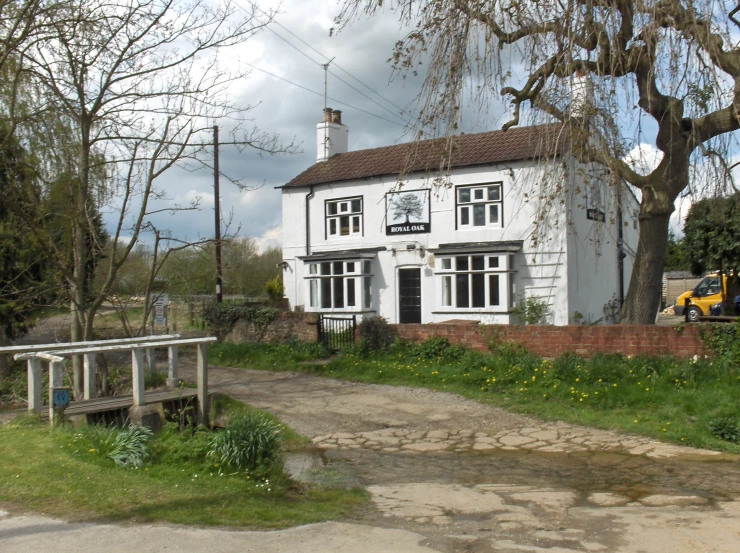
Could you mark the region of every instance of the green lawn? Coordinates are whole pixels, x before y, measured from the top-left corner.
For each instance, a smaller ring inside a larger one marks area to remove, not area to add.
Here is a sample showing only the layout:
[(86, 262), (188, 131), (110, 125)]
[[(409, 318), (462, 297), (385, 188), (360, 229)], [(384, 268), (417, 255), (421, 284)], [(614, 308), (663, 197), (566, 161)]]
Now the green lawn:
[(361, 348), (345, 353), (325, 365), (301, 363), (305, 346), (258, 344), (213, 344), (211, 351), (213, 363), (237, 367), (301, 370), (331, 377), (365, 382), (413, 386), (451, 392), (523, 413), (534, 414), (546, 420), (562, 420), (602, 428), (615, 429), (697, 447), (740, 453), (740, 444), (714, 435), (709, 426), (723, 421), (738, 430), (739, 440), (740, 370), (731, 353), (711, 359), (693, 359), (629, 357), (618, 355), (598, 355), (588, 360), (574, 355), (566, 355), (554, 360), (545, 360), (513, 346), (502, 346), (488, 353), (473, 352), (449, 345), (444, 340), (434, 339), (419, 344), (396, 342), (387, 353), (362, 353)]
[[(189, 454), (190, 446), (176, 434), (155, 437), (152, 458), (139, 468), (120, 467), (96, 454), (73, 428), (52, 429), (38, 424), (11, 424), (0, 427), (0, 501), (17, 507), (74, 520), (89, 520), (93, 518), (147, 522), (162, 522), (270, 529), (355, 516), (368, 507), (367, 496), (363, 490), (342, 490), (300, 485), (282, 476), (259, 476), (219, 469), (218, 464), (205, 462)], [(288, 431), (286, 435), (294, 448), (300, 443), (300, 438)]]

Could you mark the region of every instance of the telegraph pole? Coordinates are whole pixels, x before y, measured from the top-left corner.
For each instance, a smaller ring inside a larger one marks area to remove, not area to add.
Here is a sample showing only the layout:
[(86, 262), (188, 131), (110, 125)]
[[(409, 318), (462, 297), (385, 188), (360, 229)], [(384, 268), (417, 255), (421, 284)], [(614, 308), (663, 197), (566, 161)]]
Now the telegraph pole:
[(218, 126), (214, 125), (213, 129), (214, 137), (214, 184), (215, 238), (216, 274), (216, 299), (217, 303), (222, 303), (223, 298), (222, 277), (221, 240), (220, 214), (219, 163), (219, 149)]

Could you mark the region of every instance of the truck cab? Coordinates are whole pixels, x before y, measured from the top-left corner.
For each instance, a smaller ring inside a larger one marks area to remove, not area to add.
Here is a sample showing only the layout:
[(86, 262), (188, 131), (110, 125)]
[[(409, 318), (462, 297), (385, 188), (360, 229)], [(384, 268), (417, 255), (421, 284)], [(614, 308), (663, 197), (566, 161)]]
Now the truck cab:
[[(677, 315), (684, 315), (684, 311), (688, 321), (693, 322), (697, 321), (699, 317), (710, 315), (710, 310), (711, 306), (722, 301), (722, 289), (720, 286), (720, 279), (718, 273), (712, 273), (704, 277), (693, 290), (686, 291), (677, 298), (674, 305), (674, 309)], [(723, 275), (723, 282), (726, 287), (727, 284), (727, 276)], [(686, 299), (689, 299), (690, 304), (686, 307)]]

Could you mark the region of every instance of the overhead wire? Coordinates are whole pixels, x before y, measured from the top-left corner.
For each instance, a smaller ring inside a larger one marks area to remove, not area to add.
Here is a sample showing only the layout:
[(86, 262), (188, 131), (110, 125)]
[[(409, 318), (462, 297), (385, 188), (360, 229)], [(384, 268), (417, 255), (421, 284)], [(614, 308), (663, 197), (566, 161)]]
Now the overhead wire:
[[(405, 114), (406, 110), (386, 98), (368, 85), (335, 62), (332, 62), (332, 66), (340, 70), (369, 90), (374, 94), (398, 110), (398, 113), (381, 104), (340, 77), (334, 72), (330, 70), (327, 71), (338, 80), (382, 109), (388, 112), (403, 121), (408, 126), (409, 122), (400, 114)], [(309, 60), (319, 66), (323, 67), (326, 65), (316, 61), (304, 51), (271, 28), (270, 25), (274, 24), (278, 26), (308, 48), (326, 60), (331, 60), (328, 56), (318, 50), (289, 29), (273, 18), (266, 24), (266, 28), (276, 36)], [(269, 15), (257, 6), (253, 7), (265, 16), (270, 17)], [(247, 11), (237, 4), (242, 10)]]

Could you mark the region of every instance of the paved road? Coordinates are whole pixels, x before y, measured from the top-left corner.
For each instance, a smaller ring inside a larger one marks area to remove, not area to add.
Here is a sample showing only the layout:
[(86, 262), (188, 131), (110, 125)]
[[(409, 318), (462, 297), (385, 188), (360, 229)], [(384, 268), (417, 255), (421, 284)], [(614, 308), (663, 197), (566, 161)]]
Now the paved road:
[(10, 553), (92, 551), (212, 551), (215, 543), (220, 551), (300, 552), (304, 551), (345, 552), (539, 552), (562, 553), (590, 551), (630, 553), (657, 552), (686, 553), (690, 552), (735, 553), (740, 550), (740, 464), (736, 458), (615, 433), (559, 423), (546, 423), (450, 395), (423, 390), (343, 382), (300, 374), (214, 368), (211, 372), (212, 388), (273, 412), (316, 443), (315, 453), (291, 458), (288, 464), (293, 474), (321, 482), (368, 487), (377, 510), (359, 521), (334, 522), (274, 532), (241, 532), (161, 526), (69, 524), (38, 517), (0, 516), (0, 551)]

